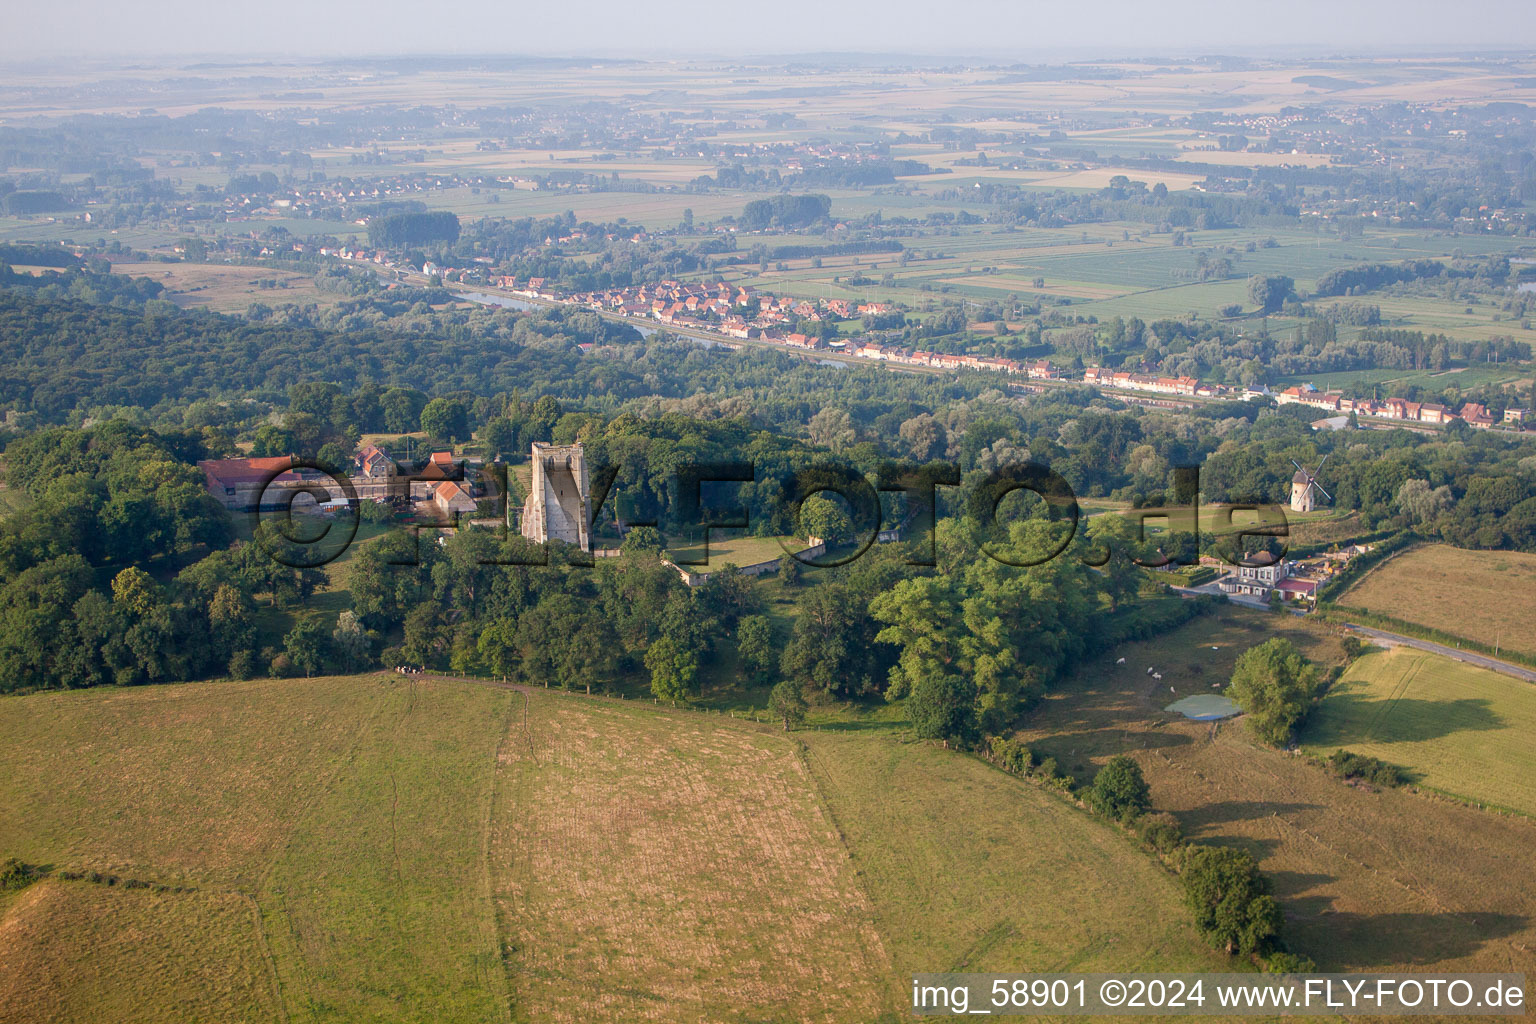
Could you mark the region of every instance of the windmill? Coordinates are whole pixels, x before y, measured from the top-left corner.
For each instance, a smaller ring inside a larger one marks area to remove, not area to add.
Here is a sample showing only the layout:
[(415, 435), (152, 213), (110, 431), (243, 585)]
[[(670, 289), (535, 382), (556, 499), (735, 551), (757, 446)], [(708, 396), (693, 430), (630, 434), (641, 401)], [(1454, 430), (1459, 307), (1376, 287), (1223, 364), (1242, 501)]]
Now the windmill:
[(1314, 493), (1320, 493), (1332, 503), (1333, 497), (1325, 491), (1318, 482), (1318, 477), (1329, 456), (1325, 456), (1316, 473), (1309, 471), (1293, 459), (1291, 460), (1297, 469), (1291, 483), (1290, 510), (1298, 512), (1310, 512), (1317, 506)]

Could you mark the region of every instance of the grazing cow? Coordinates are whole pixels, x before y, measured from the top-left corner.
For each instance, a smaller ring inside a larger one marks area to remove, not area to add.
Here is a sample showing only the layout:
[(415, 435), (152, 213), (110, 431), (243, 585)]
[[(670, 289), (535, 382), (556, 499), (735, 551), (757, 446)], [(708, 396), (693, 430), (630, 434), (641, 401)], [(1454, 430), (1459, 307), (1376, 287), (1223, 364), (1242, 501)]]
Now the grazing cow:
[(1120, 665), (1126, 663), (1126, 657), (1120, 657), (1115, 664)]
[(1156, 680), (1161, 681), (1163, 677), (1162, 677), (1161, 673), (1154, 673), (1153, 678)]

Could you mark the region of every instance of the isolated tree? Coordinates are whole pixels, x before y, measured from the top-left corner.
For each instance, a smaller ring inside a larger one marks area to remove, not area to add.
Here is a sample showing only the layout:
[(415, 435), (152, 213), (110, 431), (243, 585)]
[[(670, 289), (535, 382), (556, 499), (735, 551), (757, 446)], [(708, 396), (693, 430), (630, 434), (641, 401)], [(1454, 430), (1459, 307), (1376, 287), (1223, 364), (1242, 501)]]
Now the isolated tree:
[(1273, 313), (1279, 311), (1286, 301), (1296, 293), (1293, 279), (1284, 275), (1255, 275), (1249, 278), (1248, 289), (1249, 299), (1265, 313)]
[(1316, 671), (1288, 639), (1275, 637), (1246, 651), (1238, 658), (1231, 681), (1229, 694), (1247, 714), (1250, 727), (1262, 742), (1281, 747), (1290, 741), (1295, 725), (1304, 717), (1317, 685)]
[(294, 626), (284, 638), (284, 650), (294, 667), (310, 676), (323, 669), (326, 660), (329, 637), (320, 621), (312, 617), (306, 617)]
[(1118, 755), (1110, 760), (1096, 775), (1087, 802), (1104, 816), (1128, 822), (1150, 810), (1150, 791), (1138, 762), (1126, 755)]
[(791, 554), (785, 552), (778, 560), (778, 579), (780, 584), (786, 587), (796, 586), (801, 580), (803, 564)]
[(781, 654), (781, 649), (770, 619), (763, 615), (748, 615), (741, 619), (737, 628), (737, 651), (743, 666), (760, 683), (768, 681), (772, 676)]
[(651, 688), (653, 695), (662, 700), (676, 701), (687, 697), (697, 678), (698, 663), (695, 654), (670, 636), (663, 635), (653, 642), (646, 652), (644, 662), (651, 675)]
[(802, 724), (806, 716), (807, 706), (800, 684), (796, 680), (784, 679), (775, 685), (770, 693), (769, 706), (772, 713), (783, 722), (785, 731), (790, 731), (793, 725)]
[(1196, 925), (1211, 942), (1231, 955), (1247, 955), (1260, 951), (1279, 931), (1282, 920), (1280, 907), (1271, 894), (1271, 884), (1247, 851), (1226, 847), (1195, 846), (1188, 849), (1183, 861), (1183, 878), (1186, 902), (1193, 912)]

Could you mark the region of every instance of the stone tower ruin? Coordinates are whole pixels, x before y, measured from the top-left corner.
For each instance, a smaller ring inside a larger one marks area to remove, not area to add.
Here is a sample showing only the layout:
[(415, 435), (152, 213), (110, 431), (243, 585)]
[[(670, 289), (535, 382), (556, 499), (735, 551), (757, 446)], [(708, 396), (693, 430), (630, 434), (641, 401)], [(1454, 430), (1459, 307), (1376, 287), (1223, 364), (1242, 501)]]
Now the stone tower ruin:
[(523, 536), (537, 543), (558, 539), (590, 553), (590, 492), (587, 466), (582, 444), (560, 446), (536, 442), (532, 444), (532, 480), (530, 492), (522, 512), (521, 531)]

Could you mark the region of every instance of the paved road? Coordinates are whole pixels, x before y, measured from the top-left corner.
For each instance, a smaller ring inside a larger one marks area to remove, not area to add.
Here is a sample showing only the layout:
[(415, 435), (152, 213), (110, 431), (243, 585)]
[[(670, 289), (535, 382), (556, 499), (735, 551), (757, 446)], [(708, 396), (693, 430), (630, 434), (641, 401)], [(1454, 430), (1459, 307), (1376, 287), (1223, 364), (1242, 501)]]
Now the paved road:
[(1350, 623), (1348, 627), (1359, 633), (1390, 645), (1401, 645), (1440, 655), (1527, 681), (1536, 683), (1536, 671), (1486, 656), (1464, 650), (1356, 624)]
[[(1491, 657), (1444, 645), (1353, 623), (1346, 623), (1350, 629), (1388, 645), (1401, 645), (1436, 654), (1536, 684), (1536, 671)], [(1232, 603), (1261, 610), (1268, 610), (1268, 604), (1258, 599), (1242, 595), (1228, 594), (1228, 600)], [(1195, 588), (1170, 588), (1183, 593), (1221, 593), (1215, 582)], [(1305, 614), (1305, 609), (1288, 606), (1287, 610), (1299, 615)]]

